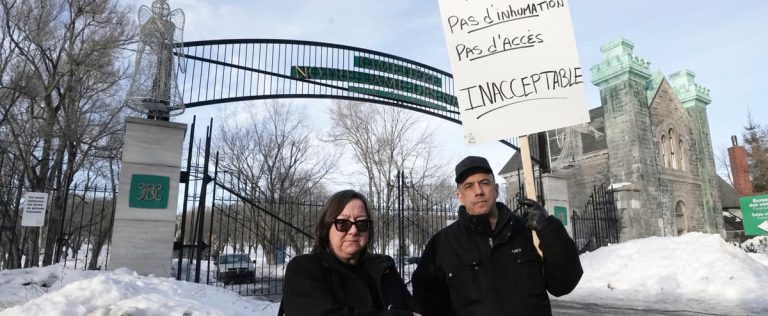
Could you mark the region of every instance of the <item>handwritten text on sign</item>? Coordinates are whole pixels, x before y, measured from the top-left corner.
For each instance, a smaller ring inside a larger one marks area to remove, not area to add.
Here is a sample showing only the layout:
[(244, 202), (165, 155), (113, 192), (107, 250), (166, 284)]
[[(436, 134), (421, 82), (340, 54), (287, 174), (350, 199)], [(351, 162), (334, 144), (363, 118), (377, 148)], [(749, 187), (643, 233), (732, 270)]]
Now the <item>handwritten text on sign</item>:
[(43, 226), (45, 218), (47, 204), (48, 194), (43, 192), (27, 192), (25, 195), (25, 199), (24, 208), (22, 216), (22, 226), (29, 226), (38, 227)]
[(561, 0), (531, 2), (512, 0), (440, 0), (442, 19), (454, 76), (455, 93), (458, 98), (462, 123), (465, 128), (465, 141), (472, 143), (507, 138), (589, 122), (583, 85), (582, 69), (579, 64), (567, 1)]

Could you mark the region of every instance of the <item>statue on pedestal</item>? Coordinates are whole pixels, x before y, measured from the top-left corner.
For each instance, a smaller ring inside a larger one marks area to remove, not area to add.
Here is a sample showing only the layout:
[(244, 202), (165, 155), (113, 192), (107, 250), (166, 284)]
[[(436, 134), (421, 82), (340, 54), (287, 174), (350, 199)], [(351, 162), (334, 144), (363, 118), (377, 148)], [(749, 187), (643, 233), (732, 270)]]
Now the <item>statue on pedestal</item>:
[(183, 36), (183, 29), (185, 17), (183, 11), (179, 9), (171, 11), (167, 0), (154, 0), (151, 6), (142, 5), (139, 10), (138, 19), (140, 25), (139, 36), (139, 41), (136, 52), (135, 66), (125, 102), (125, 105), (135, 111), (147, 114), (147, 118), (167, 121), (171, 115), (177, 115), (183, 113), (184, 105), (177, 83), (177, 71), (185, 72), (185, 65), (182, 57), (177, 58), (179, 68), (176, 68), (173, 60), (174, 50), (180, 50)]

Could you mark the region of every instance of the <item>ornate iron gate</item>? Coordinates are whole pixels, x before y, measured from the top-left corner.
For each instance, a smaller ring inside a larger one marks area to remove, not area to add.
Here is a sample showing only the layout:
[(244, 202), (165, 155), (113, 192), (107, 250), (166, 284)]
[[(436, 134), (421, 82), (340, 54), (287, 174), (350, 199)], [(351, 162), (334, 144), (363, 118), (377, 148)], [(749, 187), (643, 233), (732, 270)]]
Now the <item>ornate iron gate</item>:
[[(173, 274), (177, 279), (210, 284), (229, 288), (243, 295), (278, 296), (282, 294), (282, 280), (286, 263), (295, 256), (310, 252), (314, 241), (314, 227), (319, 217), (322, 205), (330, 193), (324, 191), (312, 192), (300, 197), (269, 199), (252, 198), (253, 187), (231, 170), (222, 170), (216, 153), (212, 153), (210, 126), (204, 142), (188, 142), (187, 169), (181, 173), (184, 186), (184, 203), (178, 220), (173, 267)], [(393, 256), (404, 279), (408, 281), (422, 251), (431, 236), (456, 218), (457, 203), (449, 198), (436, 201), (428, 199), (418, 188), (411, 184), (402, 172), (391, 183), (396, 203), (390, 208), (372, 209), (376, 239), (371, 241), (371, 251)]]
[(610, 244), (619, 242), (619, 223), (617, 211), (613, 193), (606, 185), (595, 186), (583, 211), (573, 211), (573, 232), (575, 241), (580, 253), (591, 251)]

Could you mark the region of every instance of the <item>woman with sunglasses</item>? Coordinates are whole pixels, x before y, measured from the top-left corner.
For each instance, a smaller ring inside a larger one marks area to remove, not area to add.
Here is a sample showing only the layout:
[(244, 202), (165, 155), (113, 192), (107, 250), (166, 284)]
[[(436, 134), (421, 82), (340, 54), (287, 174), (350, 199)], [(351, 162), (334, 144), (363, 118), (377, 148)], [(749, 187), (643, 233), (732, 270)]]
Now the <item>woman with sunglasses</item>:
[(280, 315), (284, 314), (289, 316), (300, 315), (419, 315), (412, 312), (412, 303), (411, 296), (399, 274), (391, 257), (367, 253), (368, 245), (374, 234), (370, 211), (364, 195), (352, 190), (345, 190), (336, 193), (330, 197), (323, 207), (321, 217), (315, 228), (316, 238), (311, 254), (298, 256), (290, 261), (286, 269)]

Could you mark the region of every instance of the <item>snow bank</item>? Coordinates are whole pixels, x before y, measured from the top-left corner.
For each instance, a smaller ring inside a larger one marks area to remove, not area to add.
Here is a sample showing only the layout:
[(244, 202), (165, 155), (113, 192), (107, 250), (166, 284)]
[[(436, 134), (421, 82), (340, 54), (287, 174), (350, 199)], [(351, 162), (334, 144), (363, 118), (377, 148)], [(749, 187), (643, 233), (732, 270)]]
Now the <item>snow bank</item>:
[(748, 254), (741, 249), (722, 240), (718, 234), (689, 233), (679, 237), (654, 237), (630, 241), (620, 244), (604, 247), (581, 256), (584, 275), (577, 288), (563, 299), (576, 301), (629, 306), (677, 309), (735, 314), (768, 314), (768, 301), (764, 297), (764, 289), (768, 281), (768, 267), (760, 262), (765, 255)]
[(76, 271), (56, 265), (48, 267), (7, 271), (0, 273), (0, 303), (3, 307), (24, 303), (1, 311), (0, 315), (203, 315), (275, 315), (277, 311), (277, 304), (240, 296), (226, 289), (180, 281), (174, 279), (139, 276), (135, 272), (125, 269), (108, 272), (94, 271)]

